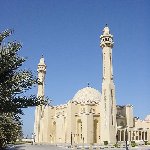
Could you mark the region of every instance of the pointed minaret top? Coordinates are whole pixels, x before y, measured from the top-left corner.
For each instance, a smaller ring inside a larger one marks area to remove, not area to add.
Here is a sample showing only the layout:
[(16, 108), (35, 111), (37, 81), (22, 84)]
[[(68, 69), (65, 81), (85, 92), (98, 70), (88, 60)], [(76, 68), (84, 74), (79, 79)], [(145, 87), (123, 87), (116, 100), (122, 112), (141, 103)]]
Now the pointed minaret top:
[(113, 47), (114, 42), (113, 41), (113, 35), (110, 34), (110, 30), (108, 26), (106, 25), (108, 24), (106, 24), (103, 30), (102, 36), (101, 34), (100, 37), (101, 40), (100, 45), (102, 48), (107, 46), (108, 47)]
[(103, 30), (103, 35), (109, 35), (110, 33), (109, 27), (107, 25), (107, 23)]
[(38, 65), (45, 65), (44, 57), (42, 53), (42, 57), (41, 55), (40, 61)]
[(40, 72), (44, 71), (45, 73), (46, 71), (46, 66), (43, 55), (42, 55), (40, 59), (40, 62), (39, 62), (37, 71)]

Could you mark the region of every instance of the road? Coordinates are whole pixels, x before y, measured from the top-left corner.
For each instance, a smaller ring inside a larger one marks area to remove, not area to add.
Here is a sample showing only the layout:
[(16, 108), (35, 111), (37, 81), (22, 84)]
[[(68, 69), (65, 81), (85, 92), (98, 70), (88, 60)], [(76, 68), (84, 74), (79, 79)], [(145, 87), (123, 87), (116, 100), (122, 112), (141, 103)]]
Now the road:
[(6, 150), (61, 150), (65, 149), (65, 148), (53, 146), (54, 145), (33, 145), (25, 144), (27, 145), (21, 144), (23, 145), (11, 146)]
[[(70, 150), (73, 148), (58, 147), (57, 147), (53, 145), (31, 145), (27, 144), (25, 145), (21, 145), (13, 146), (9, 146), (11, 147), (6, 150)], [(129, 148), (129, 150), (150, 150), (150, 145), (149, 147), (147, 146), (141, 146), (143, 147)], [(112, 148), (111, 149), (115, 150), (125, 150), (125, 148), (121, 148), (115, 149), (117, 148)], [(111, 148), (105, 148), (104, 150), (111, 150), (109, 149)], [(87, 149), (91, 150), (89, 148), (85, 148), (85, 150), (89, 150)], [(95, 149), (97, 148), (93, 149), (96, 150), (100, 150), (100, 148)], [(82, 148), (78, 148), (78, 149), (83, 150)], [(77, 150), (76, 148), (73, 150)]]

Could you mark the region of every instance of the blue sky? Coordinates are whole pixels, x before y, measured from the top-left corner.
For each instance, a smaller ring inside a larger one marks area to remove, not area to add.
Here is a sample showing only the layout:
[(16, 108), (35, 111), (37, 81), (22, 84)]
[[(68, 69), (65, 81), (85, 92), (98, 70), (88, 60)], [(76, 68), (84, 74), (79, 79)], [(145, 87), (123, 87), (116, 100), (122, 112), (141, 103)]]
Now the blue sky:
[[(123, 105), (126, 104), (130, 104), (134, 105), (134, 115), (143, 119), (146, 115), (150, 113), (150, 61), (150, 0), (113, 0), (61, 0), (63, 1), (55, 0), (20, 0), (0, 0), (1, 5), (0, 24), (0, 32), (8, 28), (12, 28), (16, 31), (13, 36), (8, 39), (11, 40), (16, 40), (21, 42), (23, 46), (22, 50), (20, 51), (20, 55), (28, 57), (28, 58), (23, 68), (31, 68), (36, 75), (37, 65), (42, 54), (44, 55), (47, 66), (45, 89), (46, 95), (53, 100), (53, 104), (59, 104), (64, 103), (72, 98), (77, 91), (86, 86), (89, 81), (91, 86), (101, 91), (102, 77), (102, 51), (99, 45), (99, 37), (106, 23), (108, 24), (114, 37), (113, 59), (115, 83), (116, 87), (116, 96), (117, 104)], [(25, 115), (22, 117), (24, 122), (23, 130), (25, 135), (31, 135), (33, 129), (34, 115), (34, 108), (29, 108), (24, 110)], [(36, 87), (29, 92), (36, 94), (37, 90)]]

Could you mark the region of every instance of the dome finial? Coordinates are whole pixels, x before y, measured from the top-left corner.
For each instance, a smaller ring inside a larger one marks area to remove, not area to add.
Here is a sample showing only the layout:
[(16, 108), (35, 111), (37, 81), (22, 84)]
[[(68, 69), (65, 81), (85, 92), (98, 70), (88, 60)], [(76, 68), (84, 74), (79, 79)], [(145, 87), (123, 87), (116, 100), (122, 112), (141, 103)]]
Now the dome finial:
[(88, 81), (87, 85), (88, 83), (88, 87), (90, 87), (90, 83)]

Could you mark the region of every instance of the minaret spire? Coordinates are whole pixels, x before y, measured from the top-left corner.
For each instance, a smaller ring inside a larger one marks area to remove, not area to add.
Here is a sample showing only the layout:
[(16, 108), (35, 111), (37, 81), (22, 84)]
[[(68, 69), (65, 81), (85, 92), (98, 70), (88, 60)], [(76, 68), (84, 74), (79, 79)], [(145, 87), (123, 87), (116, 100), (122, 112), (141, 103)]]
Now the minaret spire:
[(103, 59), (103, 79), (107, 78), (112, 79), (113, 79), (113, 72), (112, 57), (112, 49), (114, 44), (113, 39), (113, 35), (110, 34), (110, 30), (108, 26), (105, 26), (103, 30), (103, 34), (100, 37), (101, 40), (100, 45), (101, 49), (102, 47)]
[[(44, 88), (45, 78), (46, 70), (46, 66), (43, 55), (42, 56), (40, 59), (40, 62), (39, 62), (37, 70), (38, 74), (38, 90), (37, 97), (42, 98), (40, 99), (44, 99)], [(43, 109), (43, 106), (39, 105), (41, 106), (36, 106), (35, 113), (35, 119), (34, 130), (35, 138), (35, 142), (39, 142), (40, 140), (40, 129), (41, 115), (43, 111), (44, 107)]]
[(38, 72), (38, 82), (39, 80), (38, 85), (38, 92), (37, 96), (40, 97), (44, 97), (44, 83), (46, 71), (46, 66), (43, 55), (42, 56), (40, 59), (40, 63), (39, 61), (37, 72)]
[(110, 143), (115, 143), (116, 137), (116, 109), (115, 90), (115, 86), (113, 80), (113, 74), (112, 55), (112, 49), (114, 44), (113, 39), (113, 35), (110, 34), (110, 30), (108, 26), (106, 25), (103, 30), (103, 32), (101, 36), (100, 37), (101, 41), (100, 42), (100, 47), (102, 48), (103, 62), (103, 74), (102, 91), (101, 108), (101, 142), (106, 141), (107, 141)]

